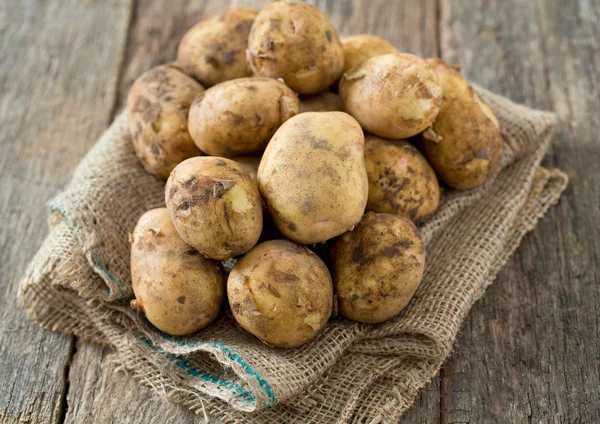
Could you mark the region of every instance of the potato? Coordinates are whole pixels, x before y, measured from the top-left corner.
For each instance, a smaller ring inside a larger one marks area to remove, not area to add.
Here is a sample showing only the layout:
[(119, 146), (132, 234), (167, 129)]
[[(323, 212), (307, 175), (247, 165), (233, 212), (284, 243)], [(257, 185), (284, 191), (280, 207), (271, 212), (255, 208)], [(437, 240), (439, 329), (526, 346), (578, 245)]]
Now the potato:
[(341, 39), (344, 55), (344, 73), (359, 65), (372, 57), (384, 54), (397, 52), (397, 49), (388, 41), (378, 36), (367, 34), (360, 34), (340, 38)]
[(257, 177), (257, 173), (261, 158), (261, 156), (257, 155), (248, 155), (244, 156), (238, 156), (233, 159), (236, 162), (252, 177), (252, 179), (256, 181)]
[(385, 140), (374, 136), (366, 136), (365, 141), (365, 161), (369, 185), (369, 193), (367, 205), (367, 209), (375, 212), (396, 214), (410, 219), (415, 223), (430, 217), (437, 209), (440, 199), (440, 189), (435, 172), (420, 152), (408, 142), (400, 140), (394, 141)]
[(333, 241), (331, 252), (332, 274), (338, 300), (339, 311), (341, 315), (352, 320), (367, 323), (375, 323), (384, 321), (398, 314), (410, 301), (422, 279), (425, 262), (425, 247), (416, 226), (406, 218), (397, 215), (368, 212), (353, 231), (347, 232)]
[(192, 103), (196, 96), (204, 92), (204, 88), (177, 67), (172, 65), (160, 65), (142, 74), (134, 83), (130, 89), (127, 102), (129, 130), (136, 154), (148, 172), (162, 178), (167, 178), (174, 167), (185, 159), (202, 154), (193, 142), (188, 131), (188, 112)]
[(170, 175), (165, 188), (166, 205), (174, 225), (183, 240), (207, 257), (214, 259), (223, 260), (245, 253), (256, 244), (261, 233), (263, 220), (261, 200), (256, 183), (241, 166), (232, 160), (216, 157), (198, 157), (189, 159), (179, 164)]
[(267, 147), (260, 164), (257, 177), (260, 191), (268, 206), (271, 216), (278, 228), (287, 238), (303, 244), (311, 244), (325, 241), (347, 231), (360, 221), (365, 208), (368, 194), (368, 184), (364, 160), (364, 137), (360, 126), (351, 116), (341, 112), (307, 112), (298, 115), (286, 122), (275, 134)]
[(280, 347), (295, 347), (305, 343), (315, 336), (328, 320), (332, 313), (333, 289), (330, 273), (321, 259), (307, 248), (286, 240), (271, 240), (258, 245), (245, 255), (232, 269), (227, 282), (227, 293), (233, 316), (241, 327), (269, 345)]
[(329, 20), (320, 10), (309, 4), (297, 2), (273, 2), (259, 12), (252, 26), (248, 41), (247, 59), (255, 75), (273, 78), (281, 78), (296, 92), (302, 94), (314, 94), (324, 91), (336, 81), (342, 73), (344, 63), (343, 50), (336, 30)]
[(442, 102), (442, 91), (437, 74), (429, 64), (414, 55), (399, 53), (393, 53), (373, 57), (343, 75), (340, 81), (339, 93), (346, 111), (356, 118), (363, 128), (377, 136), (393, 139), (406, 138), (417, 134), (430, 127), (436, 117)]
[(245, 54), (249, 33), (254, 19), (258, 11), (252, 8), (242, 7), (229, 9), (221, 15), (200, 22), (186, 32), (179, 45), (177, 53), (177, 63), (189, 74), (198, 80), (206, 87), (210, 87), (224, 81), (251, 76), (252, 72), (246, 61)]
[(205, 258), (180, 238), (165, 208), (159, 208), (146, 212), (139, 220), (131, 237), (131, 268), (133, 289), (136, 298), (131, 301), (131, 306), (144, 313), (147, 319), (157, 328), (171, 335), (187, 335), (202, 329), (215, 320), (223, 304), (225, 293), (225, 284), (224, 273), (220, 262)]
[(283, 83), (272, 79), (256, 77), (252, 78), (242, 78), (221, 83), (209, 89), (192, 104), (189, 116), (189, 125), (190, 133), (198, 148), (209, 155), (229, 157), (262, 151), (281, 124), (299, 112), (299, 100), (293, 91)]
[(418, 145), (437, 173), (440, 179), (449, 186), (456, 189), (470, 189), (480, 185), (492, 178), (499, 171), (503, 148), (503, 141), (499, 123), (494, 113), (473, 89), (468, 81), (453, 67), (438, 59), (429, 59), (425, 61), (434, 68), (440, 77), (443, 90), (443, 104), (431, 131), (427, 131), (421, 136)]
[(313, 96), (307, 96), (300, 99), (300, 113), (307, 112), (319, 112), (340, 111), (344, 110), (341, 101), (338, 95), (332, 92), (326, 92)]

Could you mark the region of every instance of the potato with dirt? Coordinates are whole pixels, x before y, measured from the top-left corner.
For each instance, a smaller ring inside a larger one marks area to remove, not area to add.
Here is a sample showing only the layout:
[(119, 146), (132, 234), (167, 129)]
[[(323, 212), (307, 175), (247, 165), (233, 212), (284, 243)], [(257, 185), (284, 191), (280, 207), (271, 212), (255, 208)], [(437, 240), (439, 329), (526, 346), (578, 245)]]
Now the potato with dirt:
[(225, 296), (225, 281), (223, 269), (220, 262), (206, 258), (182, 240), (172, 223), (166, 208), (158, 208), (146, 212), (139, 220), (131, 236), (131, 263), (132, 285), (135, 297), (131, 302), (131, 307), (143, 313), (154, 326), (168, 334), (178, 336), (192, 334), (204, 328), (214, 321), (222, 307)]
[(272, 2), (258, 13), (252, 27), (248, 42), (247, 58), (254, 75), (272, 78), (282, 78), (285, 83), (296, 92), (303, 95), (319, 93), (325, 91), (338, 80), (343, 70), (344, 62), (343, 50), (336, 30), (327, 17), (317, 8), (305, 2)]
[(332, 92), (324, 92), (320, 94), (312, 96), (305, 96), (300, 98), (300, 113), (307, 112), (319, 112), (342, 111), (343, 107), (341, 100), (338, 95)]
[(440, 189), (435, 172), (421, 153), (411, 144), (402, 140), (392, 141), (373, 136), (366, 136), (365, 141), (365, 161), (369, 185), (369, 195), (367, 205), (367, 209), (375, 212), (396, 214), (410, 219), (414, 222), (419, 222), (429, 217), (437, 210), (440, 200)]
[(408, 219), (397, 215), (368, 212), (354, 230), (347, 232), (333, 241), (330, 253), (333, 279), (338, 301), (339, 312), (343, 316), (352, 320), (365, 323), (378, 323), (394, 317), (407, 305), (419, 286), (423, 276), (426, 256), (424, 244), (415, 224)]
[(287, 120), (299, 113), (299, 100), (293, 91), (283, 83), (270, 78), (250, 77), (223, 82), (210, 88), (192, 104), (189, 115), (189, 128), (192, 138), (200, 150), (212, 156), (232, 157), (262, 152), (277, 129)]
[(167, 178), (174, 167), (183, 160), (203, 154), (193, 142), (188, 130), (188, 114), (191, 104), (198, 95), (204, 92), (204, 88), (180, 69), (172, 65), (160, 65), (142, 74), (134, 83), (129, 92), (127, 103), (129, 131), (136, 154), (148, 172), (161, 178)]
[(229, 159), (217, 157), (198, 157), (186, 160), (177, 166), (170, 175), (165, 188), (165, 199), (167, 208), (175, 227), (183, 240), (208, 258), (223, 260), (245, 253), (257, 243), (262, 230), (263, 220), (261, 199), (255, 181), (240, 165)]
[(249, 33), (255, 17), (258, 12), (256, 9), (245, 7), (229, 9), (223, 13), (210, 19), (204, 20), (198, 23), (186, 32), (179, 45), (177, 53), (177, 63), (190, 75), (199, 81), (207, 88), (224, 81), (251, 76), (252, 72), (246, 61), (246, 51)]
[(271, 240), (258, 245), (245, 255), (232, 269), (227, 282), (227, 294), (234, 318), (241, 327), (264, 342), (272, 346), (286, 348), (300, 346), (314, 337), (326, 323), (331, 315), (333, 302), (333, 287), (330, 273), (321, 259), (306, 247), (286, 240)]
[(361, 64), (372, 57), (384, 54), (397, 52), (397, 49), (389, 41), (377, 36), (369, 34), (360, 34), (340, 38), (344, 53), (344, 72), (346, 72)]
[(341, 112), (307, 112), (298, 115), (286, 122), (273, 136), (262, 158), (257, 175), (259, 189), (268, 207), (270, 214), (281, 233), (291, 240), (304, 244), (311, 244), (323, 242), (347, 231), (359, 222), (364, 212), (368, 195), (368, 184), (364, 158), (364, 136), (359, 124), (348, 114)]
[(462, 76), (456, 66), (449, 65), (439, 59), (427, 59), (426, 61), (439, 75), (443, 90), (443, 104), (431, 130), (423, 133), (419, 138), (419, 147), (442, 181), (452, 188), (465, 190), (479, 186), (494, 177), (499, 170), (504, 145), (499, 123), (492, 109), (480, 98), (467, 79)]
[(442, 90), (438, 76), (432, 66), (416, 56), (404, 53), (392, 53), (373, 57), (342, 75), (339, 87), (339, 92), (345, 111), (353, 116), (366, 131), (378, 136), (391, 139), (401, 139), (413, 136), (423, 131), (432, 125), (442, 104)]

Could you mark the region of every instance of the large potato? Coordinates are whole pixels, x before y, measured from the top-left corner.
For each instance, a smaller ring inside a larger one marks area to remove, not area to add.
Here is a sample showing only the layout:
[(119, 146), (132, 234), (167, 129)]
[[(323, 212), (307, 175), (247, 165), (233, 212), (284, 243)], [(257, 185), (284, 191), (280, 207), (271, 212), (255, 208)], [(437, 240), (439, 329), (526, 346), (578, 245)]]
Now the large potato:
[(255, 75), (273, 78), (282, 78), (289, 87), (301, 94), (314, 94), (324, 91), (338, 79), (343, 70), (344, 60), (342, 47), (336, 30), (327, 17), (315, 7), (306, 3), (281, 1), (272, 3), (259, 12), (252, 26), (248, 42), (247, 59)]
[(190, 29), (184, 36), (179, 45), (177, 53), (177, 63), (187, 72), (207, 87), (232, 79), (251, 76), (252, 72), (246, 62), (245, 53), (247, 46), (248, 36), (254, 19), (257, 13), (255, 9), (244, 7), (229, 9), (222, 14), (200, 22)]
[(388, 41), (378, 36), (367, 34), (360, 34), (340, 38), (341, 39), (344, 55), (344, 73), (359, 65), (372, 57), (384, 54), (397, 52), (397, 49)]
[(411, 137), (430, 127), (436, 117), (442, 102), (442, 91), (437, 74), (429, 64), (414, 55), (400, 53), (393, 53), (373, 57), (343, 75), (340, 81), (339, 92), (346, 111), (356, 118), (364, 129), (381, 137), (395, 139)]
[(342, 112), (307, 112), (298, 115), (288, 121), (276, 132), (263, 155), (258, 172), (258, 183), (260, 191), (278, 228), (287, 237), (302, 244), (311, 244), (325, 241), (345, 232), (359, 222), (364, 211), (368, 194), (368, 185), (364, 159), (364, 136), (359, 124), (349, 115)]
[(365, 139), (365, 161), (369, 185), (369, 193), (367, 207), (371, 211), (383, 213), (393, 213), (410, 219), (414, 222), (418, 222), (431, 216), (437, 209), (440, 199), (440, 189), (435, 172), (420, 152), (411, 144), (401, 140), (391, 141), (368, 135)]
[(420, 137), (419, 146), (443, 182), (456, 189), (470, 189), (482, 184), (494, 176), (499, 171), (503, 147), (503, 142), (499, 123), (494, 113), (473, 89), (468, 81), (455, 68), (438, 59), (427, 59), (426, 62), (432, 66), (439, 75), (443, 90), (443, 104), (432, 127), (433, 132), (427, 131)]
[(245, 253), (256, 244), (261, 233), (263, 220), (261, 200), (256, 183), (240, 165), (228, 159), (216, 157), (199, 157), (189, 159), (179, 164), (170, 175), (165, 188), (166, 205), (174, 225), (182, 239), (208, 258), (223, 260)]
[(331, 316), (333, 299), (333, 288), (330, 274), (326, 266), (319, 257), (305, 247), (286, 240), (271, 240), (258, 245), (245, 255), (233, 268), (227, 281), (227, 293), (233, 316), (242, 328), (270, 345), (280, 347), (295, 347), (303, 344), (315, 336)]
[(307, 112), (318, 112), (341, 111), (343, 110), (343, 106), (338, 95), (332, 92), (324, 92), (320, 94), (312, 96), (305, 96), (300, 99), (300, 113)]
[(425, 248), (418, 230), (410, 220), (400, 216), (389, 214), (379, 214), (368, 212), (354, 230), (346, 233), (334, 240), (330, 254), (332, 263), (332, 274), (338, 300), (339, 312), (345, 317), (359, 322), (372, 323), (382, 322), (398, 314), (410, 301), (422, 279), (425, 262)]
[(188, 114), (191, 104), (196, 97), (204, 91), (203, 87), (175, 66), (171, 65), (160, 65), (142, 74), (134, 83), (129, 92), (127, 104), (129, 130), (135, 151), (147, 171), (162, 178), (167, 178), (174, 167), (183, 160), (202, 154), (192, 140), (188, 131)]
[(201, 150), (209, 155), (229, 157), (262, 151), (281, 124), (299, 112), (299, 100), (293, 91), (284, 84), (273, 79), (253, 77), (255, 78), (242, 78), (221, 83), (209, 89), (193, 103), (189, 115), (189, 130), (194, 141)]
[(225, 289), (224, 273), (220, 262), (206, 258), (182, 240), (173, 225), (166, 209), (160, 208), (146, 212), (139, 220), (131, 237), (131, 269), (133, 290), (136, 298), (130, 303), (132, 307), (144, 313), (146, 317), (154, 326), (171, 335), (185, 335), (193, 333), (209, 325), (217, 316), (224, 301)]

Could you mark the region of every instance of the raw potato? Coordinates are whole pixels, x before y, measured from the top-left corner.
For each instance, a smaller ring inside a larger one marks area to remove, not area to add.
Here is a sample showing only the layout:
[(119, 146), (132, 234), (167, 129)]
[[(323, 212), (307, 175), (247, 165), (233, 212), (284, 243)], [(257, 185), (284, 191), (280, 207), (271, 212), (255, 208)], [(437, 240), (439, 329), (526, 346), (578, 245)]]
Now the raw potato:
[(300, 113), (307, 112), (317, 112), (340, 111), (344, 110), (341, 100), (337, 94), (330, 92), (325, 92), (318, 95), (304, 97), (300, 99)]
[(340, 81), (339, 92), (346, 111), (356, 118), (364, 129), (381, 137), (395, 139), (411, 137), (430, 127), (436, 117), (442, 103), (442, 90), (437, 74), (429, 64), (414, 55), (402, 53), (393, 53), (373, 57), (343, 75)]
[(240, 326), (269, 345), (280, 347), (295, 347), (305, 343), (315, 336), (328, 320), (332, 313), (333, 289), (330, 273), (321, 259), (307, 248), (286, 240), (271, 240), (258, 245), (244, 256), (233, 268), (227, 281), (227, 294), (234, 317)]
[(361, 34), (357, 35), (342, 37), (341, 41), (344, 53), (344, 73), (359, 65), (372, 57), (384, 54), (397, 52), (397, 49), (388, 41), (380, 37), (368, 34)]
[(185, 159), (202, 154), (193, 142), (188, 131), (188, 112), (192, 103), (196, 96), (204, 92), (204, 88), (177, 67), (172, 65), (160, 65), (142, 74), (134, 83), (129, 92), (127, 105), (129, 130), (135, 151), (137, 155), (148, 172), (162, 178), (167, 178), (174, 167)]
[(261, 200), (256, 183), (241, 166), (232, 160), (216, 157), (199, 157), (186, 160), (177, 166), (170, 175), (165, 188), (166, 205), (174, 225), (182, 239), (208, 258), (223, 260), (245, 253), (256, 244), (261, 233), (263, 221)]
[(422, 221), (432, 215), (437, 209), (440, 199), (440, 189), (435, 172), (420, 152), (408, 142), (400, 140), (391, 141), (368, 135), (365, 139), (365, 161), (369, 183), (369, 195), (367, 205), (367, 209), (375, 212), (396, 214), (410, 219), (414, 222)]
[(206, 88), (224, 81), (251, 76), (252, 72), (247, 64), (245, 56), (248, 38), (253, 21), (258, 11), (252, 8), (242, 7), (240, 8), (232, 8), (220, 15), (200, 22), (187, 31), (179, 45), (177, 55), (177, 63), (189, 74), (202, 83)]
[(425, 262), (425, 247), (416, 226), (406, 218), (390, 214), (379, 214), (368, 212), (353, 231), (343, 234), (334, 241), (331, 252), (332, 273), (338, 301), (339, 311), (344, 317), (364, 323), (375, 323), (384, 321), (396, 315), (409, 303), (422, 279)]
[(314, 94), (324, 91), (336, 81), (342, 73), (344, 64), (343, 50), (336, 30), (327, 17), (319, 10), (305, 2), (273, 2), (259, 12), (253, 24), (248, 41), (247, 59), (255, 75), (273, 78), (282, 78), (289, 87), (301, 94)]
[(473, 89), (468, 81), (455, 68), (438, 59), (427, 59), (426, 62), (432, 66), (439, 75), (443, 89), (443, 104), (431, 131), (425, 132), (420, 138), (419, 146), (437, 173), (440, 179), (452, 188), (461, 189), (471, 189), (484, 183), (497, 174), (499, 170), (503, 147), (503, 141), (499, 123), (493, 111), (479, 96)]
[(303, 244), (311, 244), (325, 241), (349, 230), (360, 221), (366, 205), (368, 194), (368, 184), (364, 160), (364, 135), (357, 121), (343, 112), (307, 112), (298, 115), (288, 121), (276, 132), (265, 151), (258, 170), (258, 183), (260, 191), (268, 206), (271, 216), (279, 229), (287, 238)]
[(293, 91), (283, 83), (267, 78), (252, 77), (227, 81), (210, 88), (192, 104), (189, 116), (189, 127), (191, 136), (200, 150), (212, 156), (232, 157), (262, 151), (281, 124), (299, 112), (299, 100)]
[(165, 208), (159, 208), (147, 212), (139, 219), (132, 236), (131, 259), (132, 284), (136, 299), (131, 301), (131, 306), (144, 313), (146, 317), (155, 327), (171, 335), (187, 335), (200, 330), (215, 320), (223, 304), (225, 293), (225, 282), (224, 273), (220, 262), (205, 258), (180, 238)]

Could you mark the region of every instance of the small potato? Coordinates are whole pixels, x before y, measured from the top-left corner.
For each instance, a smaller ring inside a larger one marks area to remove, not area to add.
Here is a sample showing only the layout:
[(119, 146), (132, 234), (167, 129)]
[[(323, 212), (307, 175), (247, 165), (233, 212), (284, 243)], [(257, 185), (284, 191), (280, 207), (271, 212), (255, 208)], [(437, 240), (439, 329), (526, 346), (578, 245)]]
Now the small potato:
[(131, 301), (131, 306), (144, 313), (146, 317), (155, 327), (171, 335), (187, 335), (200, 330), (215, 320), (223, 304), (225, 293), (225, 279), (221, 262), (205, 258), (180, 238), (165, 208), (159, 208), (146, 212), (139, 220), (132, 235), (131, 260), (132, 285), (136, 298)]
[(300, 99), (300, 113), (307, 112), (318, 112), (341, 111), (343, 110), (341, 100), (337, 94), (330, 92), (325, 92), (318, 95), (304, 97)]
[(349, 115), (342, 112), (307, 112), (298, 115), (286, 122), (275, 134), (267, 147), (260, 164), (257, 177), (260, 191), (278, 228), (287, 238), (303, 244), (312, 244), (325, 241), (347, 231), (359, 222), (364, 212), (368, 195), (368, 183), (364, 160), (364, 136), (359, 124)]
[(344, 73), (359, 65), (372, 57), (384, 54), (397, 52), (397, 49), (388, 41), (380, 37), (368, 34), (360, 34), (340, 38), (344, 53)]
[(182, 239), (208, 258), (223, 260), (245, 253), (256, 244), (261, 233), (263, 221), (261, 200), (256, 183), (236, 162), (224, 158), (214, 157), (199, 157), (186, 160), (177, 166), (170, 175), (165, 188), (166, 205), (174, 225)]
[(200, 150), (212, 156), (232, 157), (262, 151), (281, 124), (299, 112), (299, 100), (293, 91), (283, 83), (272, 79), (255, 77), (253, 78), (242, 78), (224, 82), (208, 89), (203, 96), (199, 96), (192, 105), (189, 116), (190, 134)]
[(332, 262), (332, 273), (341, 315), (352, 320), (367, 323), (375, 323), (387, 320), (398, 314), (410, 301), (422, 279), (425, 265), (425, 247), (416, 226), (409, 220), (401, 216), (389, 214), (379, 214), (368, 212), (353, 231), (348, 232), (334, 240), (330, 254)]
[(247, 59), (255, 75), (273, 78), (282, 78), (289, 87), (299, 94), (314, 94), (327, 90), (339, 77), (343, 71), (344, 61), (343, 50), (336, 30), (327, 17), (320, 10), (309, 4), (298, 2), (282, 2), (272, 3), (259, 12), (252, 26), (248, 42)]
[(431, 131), (427, 131), (419, 137), (419, 147), (437, 173), (440, 179), (449, 186), (456, 189), (471, 189), (484, 183), (496, 175), (499, 170), (503, 148), (503, 141), (499, 123), (493, 111), (479, 96), (473, 89), (468, 81), (453, 67), (438, 59), (427, 59), (426, 62), (433, 67), (440, 77), (443, 90), (443, 104), (434, 123)]
[(410, 219), (415, 223), (430, 217), (437, 209), (440, 199), (440, 189), (435, 172), (420, 152), (409, 143), (401, 140), (393, 141), (386, 140), (373, 136), (366, 136), (365, 141), (365, 161), (369, 183), (369, 195), (366, 209), (376, 212), (385, 213), (393, 213)]
[(258, 11), (252, 8), (241, 7), (229, 9), (222, 14), (200, 22), (190, 29), (184, 36), (179, 45), (177, 55), (177, 63), (189, 74), (198, 80), (207, 88), (224, 81), (251, 76), (252, 72), (246, 61), (245, 54), (249, 33), (254, 19)]
[(333, 289), (330, 273), (321, 259), (315, 254), (305, 247), (286, 240), (271, 240), (258, 245), (245, 255), (232, 269), (227, 282), (227, 293), (233, 316), (241, 327), (269, 345), (280, 347), (295, 347), (305, 343), (315, 336), (328, 320), (332, 313)]
[(399, 53), (393, 53), (373, 57), (343, 75), (340, 81), (339, 93), (346, 111), (356, 118), (363, 128), (377, 136), (393, 139), (407, 138), (415, 135), (430, 127), (436, 117), (442, 102), (442, 91), (437, 74), (429, 64), (414, 55)]
[(148, 172), (162, 178), (167, 178), (174, 167), (185, 159), (202, 154), (192, 140), (188, 131), (188, 114), (191, 104), (196, 96), (204, 92), (204, 88), (177, 67), (172, 65), (160, 65), (142, 74), (134, 83), (129, 92), (127, 104), (129, 130), (136, 154)]

